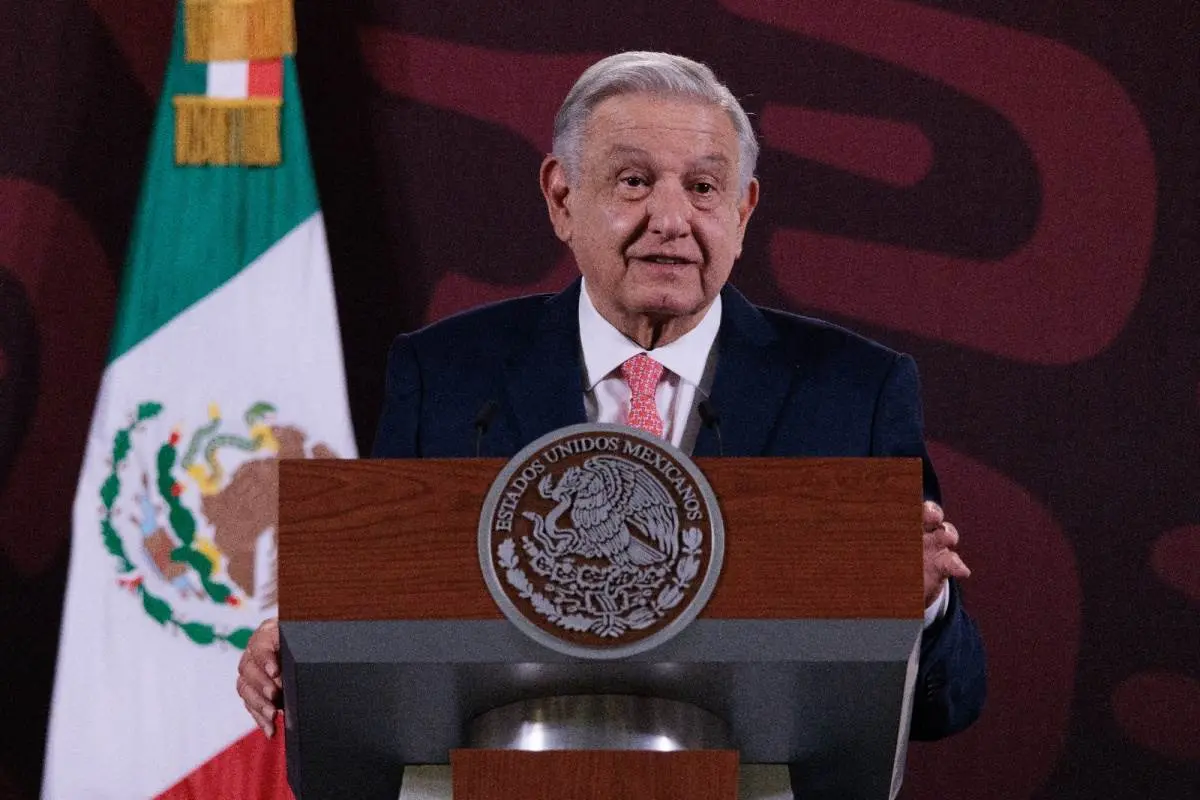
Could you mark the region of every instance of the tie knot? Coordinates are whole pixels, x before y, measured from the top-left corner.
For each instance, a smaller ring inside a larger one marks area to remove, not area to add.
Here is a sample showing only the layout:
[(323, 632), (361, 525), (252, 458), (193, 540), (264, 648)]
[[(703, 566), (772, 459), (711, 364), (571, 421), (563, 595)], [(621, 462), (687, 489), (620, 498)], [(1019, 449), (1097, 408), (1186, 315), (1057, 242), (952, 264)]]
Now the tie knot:
[(656, 407), (656, 389), (663, 372), (663, 366), (645, 353), (641, 353), (624, 362), (620, 369), (622, 377), (628, 385), (631, 393), (627, 424), (658, 437), (664, 435), (664, 425)]
[(661, 378), (664, 369), (663, 365), (659, 363), (645, 353), (640, 353), (625, 361), (621, 366), (621, 374), (635, 396), (653, 395)]

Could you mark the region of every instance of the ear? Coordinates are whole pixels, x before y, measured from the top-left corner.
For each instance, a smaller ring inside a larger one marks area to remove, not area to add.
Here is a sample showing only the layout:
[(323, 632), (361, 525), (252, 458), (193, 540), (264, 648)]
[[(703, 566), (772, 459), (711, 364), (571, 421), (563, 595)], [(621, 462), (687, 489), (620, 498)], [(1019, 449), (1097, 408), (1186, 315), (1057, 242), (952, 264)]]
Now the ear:
[(555, 155), (548, 155), (542, 163), (540, 174), (541, 189), (546, 202), (550, 220), (557, 236), (562, 241), (569, 244), (571, 240), (572, 222), (568, 199), (571, 190), (568, 183), (564, 165)]
[(757, 178), (752, 178), (738, 203), (737, 209), (738, 219), (738, 249), (737, 256), (740, 257), (741, 253), (742, 243), (748, 222), (758, 203), (760, 186)]

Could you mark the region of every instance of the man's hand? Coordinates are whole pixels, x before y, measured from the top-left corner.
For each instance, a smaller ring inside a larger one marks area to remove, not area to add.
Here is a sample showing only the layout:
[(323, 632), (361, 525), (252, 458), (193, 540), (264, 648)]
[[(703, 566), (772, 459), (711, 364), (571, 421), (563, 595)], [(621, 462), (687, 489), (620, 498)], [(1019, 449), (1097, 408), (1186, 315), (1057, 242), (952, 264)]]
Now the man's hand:
[(263, 622), (251, 637), (239, 662), (237, 684), (237, 690), (248, 711), (268, 738), (273, 737), (275, 713), (282, 703), (282, 683), (279, 656), (280, 643), (277, 619), (272, 618)]
[(925, 501), (923, 505), (923, 541), (924, 589), (925, 607), (928, 608), (938, 597), (947, 579), (951, 577), (966, 578), (971, 574), (968, 568), (954, 549), (958, 545), (959, 535), (955, 525), (945, 521), (944, 510), (935, 502)]

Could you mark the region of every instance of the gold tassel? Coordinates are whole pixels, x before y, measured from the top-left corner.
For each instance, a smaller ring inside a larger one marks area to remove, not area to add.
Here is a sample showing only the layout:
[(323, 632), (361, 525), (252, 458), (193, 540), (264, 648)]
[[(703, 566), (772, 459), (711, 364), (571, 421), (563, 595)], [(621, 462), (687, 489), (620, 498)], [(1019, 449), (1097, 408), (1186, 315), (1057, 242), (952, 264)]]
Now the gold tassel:
[(281, 162), (280, 132), (281, 102), (278, 98), (227, 99), (182, 95), (174, 98), (176, 116), (175, 135), (176, 163), (180, 165), (221, 165), (276, 166)]
[(268, 60), (295, 53), (295, 30), (292, 0), (185, 0), (185, 59), (190, 62)]

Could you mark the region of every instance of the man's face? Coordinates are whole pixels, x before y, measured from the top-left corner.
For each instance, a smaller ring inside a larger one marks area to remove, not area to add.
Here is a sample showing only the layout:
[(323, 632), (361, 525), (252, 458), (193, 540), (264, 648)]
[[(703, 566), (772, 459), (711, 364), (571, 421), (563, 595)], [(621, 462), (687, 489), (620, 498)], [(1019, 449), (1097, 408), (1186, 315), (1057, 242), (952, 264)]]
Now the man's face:
[(592, 301), (603, 316), (626, 333), (664, 322), (676, 328), (673, 339), (696, 324), (721, 290), (741, 252), (744, 229), (757, 201), (757, 181), (744, 194), (740, 191), (738, 139), (731, 120), (723, 109), (702, 102), (641, 94), (610, 97), (594, 109), (585, 128), (576, 185), (569, 185), (562, 163), (551, 156), (543, 165), (542, 182), (557, 235), (570, 247), (587, 282)]

